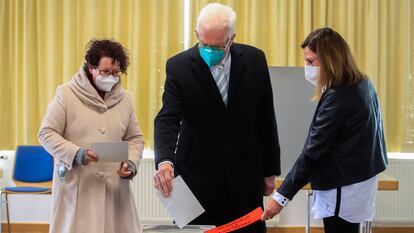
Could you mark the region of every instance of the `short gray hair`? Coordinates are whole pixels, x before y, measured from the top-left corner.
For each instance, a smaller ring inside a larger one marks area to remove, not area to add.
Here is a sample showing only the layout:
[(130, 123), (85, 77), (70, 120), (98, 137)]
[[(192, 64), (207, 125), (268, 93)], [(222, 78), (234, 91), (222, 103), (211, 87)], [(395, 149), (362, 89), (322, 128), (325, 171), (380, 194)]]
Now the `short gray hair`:
[(210, 29), (221, 30), (227, 28), (229, 37), (233, 36), (235, 32), (236, 14), (232, 8), (228, 6), (218, 3), (210, 3), (203, 8), (200, 12), (197, 20), (196, 31), (198, 32), (201, 25), (203, 28)]

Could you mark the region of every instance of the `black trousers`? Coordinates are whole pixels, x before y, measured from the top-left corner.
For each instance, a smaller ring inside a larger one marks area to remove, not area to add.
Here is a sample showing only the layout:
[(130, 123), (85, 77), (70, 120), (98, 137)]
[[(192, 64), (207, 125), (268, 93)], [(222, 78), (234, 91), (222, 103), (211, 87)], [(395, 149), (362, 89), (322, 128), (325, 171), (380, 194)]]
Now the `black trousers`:
[(341, 203), (340, 204), (341, 196), (341, 188), (337, 188), (337, 195), (335, 211), (335, 215), (331, 217), (324, 218), (323, 220), (325, 233), (358, 233), (359, 223), (352, 223), (345, 220), (338, 216), (339, 214), (340, 207)]
[[(241, 217), (260, 205), (263, 208), (262, 202), (263, 198), (260, 194), (252, 198), (246, 198), (245, 196), (242, 200), (234, 190), (238, 190), (243, 184), (239, 177), (234, 177), (232, 173), (227, 173), (227, 177), (221, 181), (223, 182), (213, 182), (217, 190), (221, 190), (220, 196), (224, 198), (213, 199), (215, 200), (210, 199), (211, 195), (207, 197), (210, 201), (203, 205), (206, 211), (190, 223), (193, 225), (211, 225), (220, 226), (228, 223)], [(233, 233), (266, 233), (267, 229), (264, 221), (259, 220), (252, 224), (231, 232)], [(192, 189), (196, 196), (202, 195), (206, 193), (200, 193), (196, 189)]]
[(333, 217), (328, 217), (323, 219), (325, 233), (358, 233), (359, 223), (352, 223), (345, 220), (337, 216), (331, 216)]

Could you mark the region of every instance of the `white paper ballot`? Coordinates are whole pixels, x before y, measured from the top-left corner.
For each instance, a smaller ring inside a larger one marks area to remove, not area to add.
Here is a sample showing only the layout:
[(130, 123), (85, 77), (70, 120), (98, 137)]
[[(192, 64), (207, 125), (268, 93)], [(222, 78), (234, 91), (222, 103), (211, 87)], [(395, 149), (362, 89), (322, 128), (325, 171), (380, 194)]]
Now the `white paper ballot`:
[(99, 158), (97, 162), (118, 162), (127, 161), (128, 159), (128, 142), (124, 141), (120, 142), (100, 142), (92, 143), (91, 146), (91, 150), (97, 154)]
[(205, 211), (194, 195), (184, 181), (181, 176), (178, 176), (173, 179), (173, 190), (169, 197), (165, 197), (157, 189), (156, 194), (161, 202), (175, 221), (178, 227), (181, 229), (186, 225)]

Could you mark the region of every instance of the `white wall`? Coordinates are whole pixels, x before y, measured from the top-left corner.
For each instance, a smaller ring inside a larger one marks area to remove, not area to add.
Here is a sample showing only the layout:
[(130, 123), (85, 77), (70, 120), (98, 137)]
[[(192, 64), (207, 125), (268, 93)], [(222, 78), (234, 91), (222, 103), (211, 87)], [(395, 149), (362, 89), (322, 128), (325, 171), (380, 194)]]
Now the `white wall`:
[[(400, 190), (396, 192), (392, 191), (380, 191), (377, 197), (377, 212), (375, 224), (402, 225), (407, 225), (414, 226), (414, 202), (411, 201), (413, 193), (412, 190), (413, 182), (411, 178), (414, 176), (414, 160), (408, 160), (390, 159), (390, 165), (386, 173), (398, 179), (400, 183)], [(42, 195), (10, 195), (9, 201), (10, 205), (10, 213), (11, 221), (16, 222), (48, 222), (50, 205), (50, 196)], [(293, 201), (285, 208), (280, 216), (279, 221), (276, 225), (291, 226), (301, 226), (305, 225), (305, 201), (306, 191), (300, 191), (295, 197)], [(13, 157), (12, 152), (0, 151), (0, 156), (7, 153), (8, 157), (6, 160), (0, 158), (0, 166), (4, 171), (3, 176), (0, 180), (0, 184), (3, 188), (4, 185), (11, 184), (10, 177), (10, 170), (11, 162)], [(135, 182), (150, 184), (147, 179), (152, 179), (152, 177), (139, 177)], [(321, 221), (311, 219), (311, 225), (322, 225)], [(145, 202), (141, 204), (138, 197), (137, 206), (146, 206)], [(140, 217), (145, 218), (143, 215), (146, 211), (140, 209)], [(152, 159), (145, 158), (145, 161), (151, 163)], [(5, 219), (5, 212), (3, 207), (3, 222)], [(152, 185), (146, 185), (148, 189), (152, 189)]]

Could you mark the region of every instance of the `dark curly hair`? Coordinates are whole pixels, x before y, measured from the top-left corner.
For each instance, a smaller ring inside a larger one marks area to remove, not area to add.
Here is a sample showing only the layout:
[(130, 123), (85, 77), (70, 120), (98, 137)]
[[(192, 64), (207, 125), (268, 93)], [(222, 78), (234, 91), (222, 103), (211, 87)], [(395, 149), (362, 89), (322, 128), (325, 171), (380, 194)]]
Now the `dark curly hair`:
[(86, 62), (94, 67), (98, 67), (101, 57), (108, 57), (113, 59), (112, 63), (119, 62), (121, 72), (126, 73), (129, 62), (129, 58), (127, 54), (127, 50), (118, 42), (111, 40), (106, 39), (100, 40), (94, 38), (88, 42), (87, 47), (87, 51), (85, 57)]

